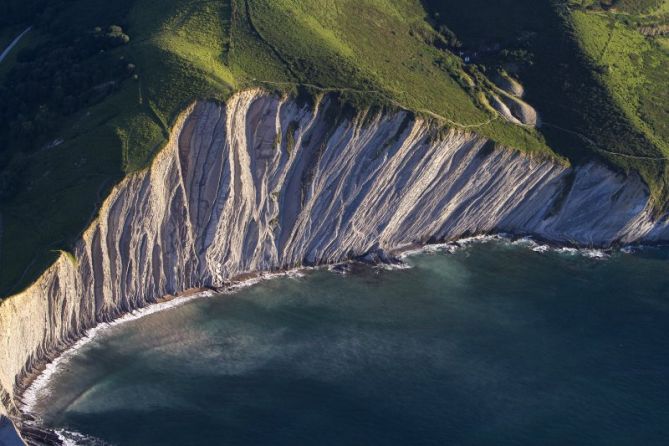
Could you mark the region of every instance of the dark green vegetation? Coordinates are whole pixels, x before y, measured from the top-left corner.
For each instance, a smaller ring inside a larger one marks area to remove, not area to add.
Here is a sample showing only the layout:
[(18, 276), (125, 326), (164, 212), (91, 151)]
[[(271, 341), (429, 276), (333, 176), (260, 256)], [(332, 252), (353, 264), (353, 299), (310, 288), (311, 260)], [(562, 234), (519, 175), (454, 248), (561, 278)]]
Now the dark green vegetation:
[(425, 0), (426, 7), (437, 22), (442, 22), (455, 32), (465, 46), (478, 47), (499, 43), (504, 50), (483, 56), (479, 62), (489, 70), (505, 69), (516, 73), (526, 86), (527, 100), (539, 109), (545, 124), (542, 131), (550, 147), (578, 162), (597, 156), (626, 172), (635, 171), (640, 173), (651, 188), (657, 211), (666, 210), (669, 193), (667, 161), (663, 158), (669, 156), (669, 53), (654, 38), (643, 36), (642, 27), (652, 20), (666, 24), (669, 2), (663, 0), (614, 2), (613, 6), (600, 1), (472, 0), (464, 9), (458, 0)]
[[(49, 40), (18, 53), (14, 68), (8, 73), (0, 90), (0, 136), (9, 143), (3, 148), (3, 154), (9, 153), (9, 147), (30, 151), (47, 142), (43, 139), (56, 129), (59, 116), (67, 117), (82, 109), (97, 103), (119, 88), (122, 81), (133, 73), (135, 67), (123, 57), (108, 56), (114, 48), (128, 43), (129, 37), (119, 26), (113, 25), (104, 30), (99, 27), (84, 35), (59, 41)], [(0, 200), (13, 193), (12, 189), (2, 188), (0, 192)]]
[[(216, 96), (216, 92), (232, 90), (226, 83), (219, 83), (205, 90), (215, 80), (209, 81), (209, 74), (195, 65), (197, 60), (177, 57), (174, 52), (168, 57), (160, 51), (164, 46), (153, 40), (161, 37), (155, 28), (161, 26), (161, 3), (146, 2), (151, 8), (129, 0), (113, 2), (82, 1), (66, 2), (37, 16), (39, 24), (25, 37), (33, 40), (32, 50), (35, 60), (48, 58), (53, 46), (81, 41), (94, 33), (97, 26), (106, 31), (110, 25), (120, 25), (131, 38), (129, 42), (90, 57), (80, 54), (81, 45), (73, 45), (82, 63), (78, 70), (86, 71), (103, 60), (111, 64), (124, 61), (135, 66), (136, 79), (127, 76), (115, 77), (116, 85), (103, 101), (85, 107), (70, 115), (59, 114), (51, 124), (52, 129), (28, 147), (24, 144), (3, 144), (2, 172), (7, 190), (2, 205), (2, 236), (0, 250), (0, 289), (3, 294), (15, 292), (35, 279), (56, 256), (59, 249), (68, 250), (94, 215), (97, 208), (109, 190), (124, 174), (145, 166), (152, 153), (164, 143), (169, 130), (169, 123), (179, 110), (198, 97)], [(17, 60), (3, 79), (3, 84), (25, 66)], [(226, 28), (224, 20), (211, 16), (211, 22), (219, 22), (222, 28)], [(40, 98), (49, 104), (51, 91)], [(86, 88), (81, 88), (75, 96), (86, 95)], [(199, 33), (195, 31), (188, 36), (191, 41)], [(202, 33), (207, 33), (206, 29), (191, 25)], [(49, 142), (59, 140), (63, 142), (55, 146)], [(39, 44), (51, 41), (57, 42), (44, 46)], [(143, 14), (133, 14), (134, 7)], [(175, 42), (187, 40), (174, 38)], [(106, 69), (102, 76), (110, 74)]]
[[(59, 249), (69, 249), (94, 214), (109, 188), (124, 175), (145, 167), (155, 152), (164, 144), (176, 115), (195, 99), (210, 98), (223, 100), (236, 90), (253, 86), (296, 93), (298, 84), (305, 84), (312, 95), (332, 90), (359, 107), (371, 106), (406, 107), (425, 115), (441, 116), (448, 126), (471, 126), (503, 143), (529, 151), (551, 154), (536, 132), (504, 124), (478, 102), (479, 89), (459, 58), (433, 44), (441, 38), (424, 19), (425, 12), (416, 0), (390, 1), (373, 0), (344, 2), (247, 0), (219, 1), (171, 0), (167, 1), (127, 0), (112, 2), (75, 0), (50, 3), (51, 7), (36, 15), (35, 29), (26, 36), (27, 46), (9, 67), (2, 82), (23, 82), (20, 71), (37, 71), (33, 78), (43, 80), (42, 70), (71, 74), (106, 67), (76, 92), (67, 92), (81, 105), (64, 111), (60, 96), (47, 87), (36, 97), (22, 97), (29, 106), (20, 116), (7, 104), (6, 115), (34, 123), (40, 110), (54, 111), (45, 120), (44, 130), (29, 140), (6, 144), (3, 151), (4, 200), (2, 204), (2, 243), (0, 251), (0, 293), (16, 292), (36, 278), (56, 256)], [(85, 42), (94, 38), (96, 26), (104, 32), (112, 25), (120, 26), (130, 41), (104, 49), (104, 53), (87, 54)], [(55, 49), (63, 48), (76, 54), (78, 66), (70, 70), (66, 63), (41, 66)], [(99, 97), (85, 99), (101, 85), (114, 86)], [(28, 22), (12, 25), (20, 30)]]
[[(0, 6), (0, 43), (5, 45), (30, 24), (34, 28), (0, 66), (0, 141), (0, 296), (16, 292), (34, 280), (62, 249), (67, 251), (88, 224), (111, 186), (125, 175), (143, 169), (166, 141), (177, 114), (196, 99), (226, 100), (234, 91), (258, 86), (285, 94), (338, 94), (343, 102), (358, 108), (407, 108), (444, 126), (470, 129), (508, 146), (543, 156), (565, 155), (578, 162), (598, 155), (622, 169), (639, 171), (650, 185), (660, 209), (664, 207), (666, 168), (664, 161), (622, 157), (604, 151), (655, 158), (666, 154), (666, 84), (658, 64), (667, 63), (660, 38), (641, 37), (639, 25), (654, 26), (655, 15), (666, 12), (666, 2), (638, 10), (619, 5), (619, 12), (599, 2), (558, 1), (546, 0), (473, 0), (465, 4), (458, 0), (399, 0), (117, 0), (9, 0)], [(527, 99), (550, 125), (537, 131), (505, 123), (487, 106), (484, 97), (491, 87), (484, 74), (501, 68), (514, 71), (527, 86)], [(640, 70), (632, 90), (626, 91), (626, 78), (607, 68), (589, 52), (599, 47), (600, 21), (641, 39), (647, 49), (635, 62), (631, 53), (624, 56)], [(484, 46), (497, 42), (499, 49), (483, 53), (476, 64), (466, 64), (452, 52)], [(644, 81), (657, 87), (643, 96)]]

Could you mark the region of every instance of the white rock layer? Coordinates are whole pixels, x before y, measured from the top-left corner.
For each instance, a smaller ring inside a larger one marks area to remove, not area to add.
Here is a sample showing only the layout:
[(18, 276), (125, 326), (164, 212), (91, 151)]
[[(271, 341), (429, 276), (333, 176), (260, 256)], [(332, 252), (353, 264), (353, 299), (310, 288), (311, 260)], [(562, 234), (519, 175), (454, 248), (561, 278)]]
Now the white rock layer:
[(178, 120), (170, 144), (159, 153), (149, 169), (122, 180), (104, 203), (96, 219), (75, 248), (76, 262), (64, 255), (27, 290), (0, 303), (0, 412), (18, 415), (15, 393), (22, 377), (34, 367), (82, 336), (87, 329), (168, 295), (196, 287), (222, 285), (225, 280), (242, 273), (291, 267), (306, 263), (336, 262), (376, 250), (392, 251), (418, 243), (456, 238), (469, 234), (499, 231), (533, 234), (552, 241), (605, 246), (617, 242), (656, 241), (669, 239), (669, 223), (654, 221), (647, 207), (649, 192), (637, 176), (624, 177), (594, 163), (572, 170), (549, 160), (533, 159), (514, 150), (497, 148), (475, 134), (454, 131), (437, 138), (428, 124), (401, 112), (362, 120), (338, 115), (332, 100), (326, 98), (315, 108), (253, 90), (234, 96), (227, 104), (197, 103)]

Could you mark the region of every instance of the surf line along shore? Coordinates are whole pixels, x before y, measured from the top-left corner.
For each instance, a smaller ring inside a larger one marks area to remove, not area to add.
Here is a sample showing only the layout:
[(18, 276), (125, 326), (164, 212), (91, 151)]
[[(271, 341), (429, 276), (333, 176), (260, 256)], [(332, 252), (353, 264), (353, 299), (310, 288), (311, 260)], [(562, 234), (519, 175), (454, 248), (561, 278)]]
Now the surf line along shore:
[(68, 346), (59, 354), (53, 356), (50, 361), (43, 364), (24, 377), (17, 389), (17, 399), (21, 404), (21, 411), (29, 422), (34, 422), (33, 411), (41, 393), (45, 390), (50, 379), (60, 366), (75, 354), (81, 348), (91, 341), (104, 330), (160, 312), (178, 307), (196, 299), (224, 294), (229, 294), (267, 280), (282, 277), (301, 277), (304, 271), (315, 269), (320, 267), (302, 267), (285, 271), (245, 273), (231, 279), (219, 287), (203, 287), (193, 288), (177, 294), (163, 296), (147, 306), (134, 310), (108, 322), (103, 322), (88, 330), (85, 336)]
[(404, 260), (408, 257), (425, 253), (443, 252), (451, 254), (475, 244), (499, 241), (525, 247), (534, 251), (543, 253), (549, 251), (566, 252), (571, 254), (578, 253), (586, 257), (601, 259), (608, 255), (604, 250), (568, 248), (561, 244), (544, 244), (527, 237), (504, 234), (493, 234), (468, 237), (454, 241), (422, 245), (414, 244), (389, 253), (373, 251), (364, 256), (339, 263), (314, 266), (306, 266), (282, 271), (264, 272), (254, 272), (241, 274), (226, 282), (221, 287), (205, 287), (193, 288), (174, 295), (166, 295), (147, 306), (125, 314), (112, 321), (100, 324), (92, 328), (80, 339), (23, 379), (17, 399), (21, 402), (21, 409), (30, 421), (35, 421), (33, 414), (35, 406), (54, 373), (83, 346), (94, 340), (95, 336), (107, 329), (163, 311), (175, 308), (200, 298), (232, 293), (268, 280), (285, 277), (303, 277), (305, 272), (320, 269), (328, 269), (337, 273), (347, 273), (353, 264), (370, 265), (388, 270), (411, 268)]
[(29, 31), (31, 31), (32, 27), (33, 26), (31, 26), (27, 28), (14, 39), (5, 49), (1, 54), (0, 52), (0, 63), (9, 55), (12, 50)]
[[(408, 264), (402, 263), (401, 259), (419, 254), (440, 252), (452, 254), (475, 244), (483, 244), (496, 241), (529, 249), (542, 253), (550, 251), (581, 255), (585, 257), (593, 257), (587, 249), (566, 248), (562, 245), (546, 245), (526, 237), (516, 237), (505, 235), (484, 235), (466, 238), (450, 242), (425, 245), (415, 245), (407, 246), (399, 251), (388, 254), (373, 252), (359, 259), (355, 259), (338, 264), (298, 268), (285, 271), (248, 273), (240, 275), (219, 288), (193, 288), (177, 295), (169, 295), (148, 306), (122, 316), (114, 321), (107, 323), (103, 323), (88, 331), (86, 335), (46, 366), (32, 382), (21, 397), (23, 404), (22, 409), (30, 421), (21, 431), (35, 437), (39, 435), (44, 444), (70, 444), (71, 435), (86, 437), (83, 433), (57, 430), (53, 432), (43, 429), (39, 424), (40, 420), (34, 419), (34, 410), (39, 400), (48, 397), (48, 385), (54, 374), (86, 345), (105, 331), (121, 324), (139, 319), (161, 311), (175, 308), (199, 298), (222, 294), (229, 294), (270, 279), (285, 277), (303, 277), (305, 272), (309, 271), (327, 269), (333, 272), (346, 274), (355, 268), (356, 264), (365, 265), (387, 270), (411, 268)], [(55, 435), (59, 438), (49, 441), (49, 435)]]
[[(529, 157), (517, 151), (493, 145), (484, 137), (452, 130), (436, 139), (428, 122), (397, 112), (363, 122), (343, 116), (338, 124), (330, 121), (329, 109), (338, 105), (325, 96), (316, 108), (307, 107), (256, 88), (236, 94), (225, 103), (197, 102), (178, 119), (168, 145), (156, 155), (150, 169), (127, 177), (112, 190), (94, 221), (73, 249), (73, 256), (63, 255), (29, 289), (2, 302), (3, 328), (16, 341), (8, 343), (2, 362), (3, 405), (8, 414), (19, 416), (20, 401), (13, 401), (16, 380), (45, 363), (86, 334), (90, 328), (157, 301), (156, 297), (205, 284), (217, 286), (245, 271), (317, 263), (333, 263), (380, 248), (391, 250), (417, 242), (458, 239), (464, 235), (505, 231), (534, 234), (550, 240), (587, 246), (666, 240), (669, 235), (669, 222), (654, 219), (648, 210), (648, 191), (636, 176), (623, 177), (595, 163), (571, 168), (549, 159)], [(390, 143), (382, 157), (375, 154), (386, 139)], [(269, 151), (266, 142), (280, 140), (280, 148)], [(275, 138), (290, 127), (294, 138)], [(294, 199), (307, 186), (306, 202)], [(336, 126), (336, 138), (327, 130)], [(403, 178), (400, 189), (394, 179)]]

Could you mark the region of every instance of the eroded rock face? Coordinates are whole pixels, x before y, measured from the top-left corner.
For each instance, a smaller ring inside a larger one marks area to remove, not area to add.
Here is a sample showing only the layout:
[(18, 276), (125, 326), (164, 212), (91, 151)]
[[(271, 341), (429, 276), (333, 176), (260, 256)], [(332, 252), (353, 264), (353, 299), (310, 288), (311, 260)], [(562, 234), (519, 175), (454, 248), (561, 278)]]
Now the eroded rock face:
[(669, 224), (654, 222), (647, 209), (648, 193), (643, 183), (636, 177), (624, 178), (595, 163), (573, 170), (548, 160), (533, 159), (514, 150), (495, 148), (480, 136), (454, 131), (438, 138), (426, 123), (401, 112), (388, 116), (346, 117), (330, 98), (315, 106), (305, 106), (257, 91), (236, 94), (225, 106), (213, 103), (197, 103), (180, 118), (169, 145), (158, 155), (149, 170), (128, 177), (115, 188), (75, 249), (76, 261), (63, 255), (31, 288), (0, 303), (0, 391), (2, 411), (17, 415), (16, 382), (31, 368), (82, 336), (88, 328), (168, 295), (199, 286), (221, 286), (225, 280), (245, 272), (292, 267), (307, 263), (336, 262), (376, 250), (393, 251), (412, 244), (456, 238), (466, 234), (500, 231), (534, 234), (553, 241), (597, 245), (645, 240), (669, 239)]
[(495, 85), (505, 92), (511, 95), (516, 97), (521, 98), (525, 95), (525, 90), (523, 86), (519, 81), (515, 79), (505, 72), (501, 71), (496, 73), (491, 76), (491, 79)]

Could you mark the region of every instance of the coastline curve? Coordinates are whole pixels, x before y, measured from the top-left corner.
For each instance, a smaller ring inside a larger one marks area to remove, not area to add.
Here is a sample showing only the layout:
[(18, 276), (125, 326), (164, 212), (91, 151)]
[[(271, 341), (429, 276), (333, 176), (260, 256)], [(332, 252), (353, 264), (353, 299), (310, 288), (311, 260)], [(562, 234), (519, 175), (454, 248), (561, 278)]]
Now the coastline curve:
[(368, 116), (348, 114), (332, 96), (325, 96), (312, 106), (255, 89), (234, 95), (225, 105), (212, 102), (196, 102), (178, 119), (169, 142), (147, 170), (130, 175), (115, 187), (71, 254), (63, 254), (31, 287), (0, 302), (0, 325), (4, 338), (0, 354), (0, 415), (10, 418), (21, 427), (21, 394), (39, 370), (94, 327), (187, 290), (224, 287), (232, 278), (262, 271), (280, 271), (308, 265), (330, 264), (365, 256), (382, 260), (413, 246), (457, 239), (469, 235), (502, 232), (531, 235), (557, 243), (589, 247), (607, 247), (617, 243), (669, 241), (669, 221), (652, 217), (647, 188), (636, 175), (625, 177), (595, 163), (569, 168), (548, 159), (541, 159), (498, 146), (473, 133), (454, 130), (438, 133), (431, 124), (402, 111)]

